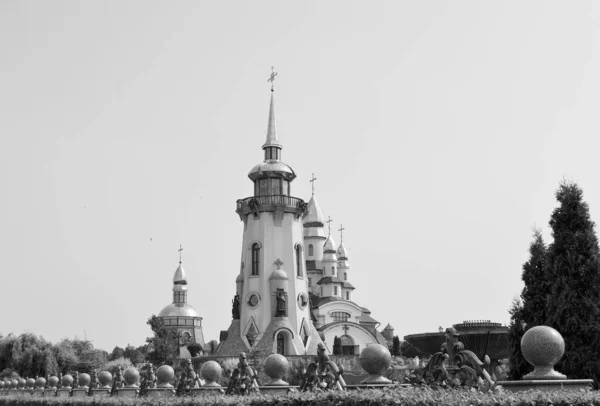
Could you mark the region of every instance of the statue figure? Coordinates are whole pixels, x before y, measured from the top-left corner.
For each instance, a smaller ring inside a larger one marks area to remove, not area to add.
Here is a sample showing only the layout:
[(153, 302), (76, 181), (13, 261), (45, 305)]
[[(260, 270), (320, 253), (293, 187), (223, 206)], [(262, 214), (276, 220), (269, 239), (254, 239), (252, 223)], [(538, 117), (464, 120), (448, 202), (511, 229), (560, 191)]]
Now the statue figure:
[(176, 395), (181, 396), (187, 394), (191, 388), (198, 388), (202, 386), (202, 382), (199, 377), (194, 370), (193, 365), (191, 359), (187, 359), (185, 368), (182, 372), (177, 386)]
[(92, 369), (90, 379), (90, 383), (89, 387), (88, 394), (92, 394), (94, 389), (97, 389), (99, 386), (99, 381), (97, 377), (97, 373), (95, 369)]
[(151, 363), (147, 363), (142, 366), (141, 370), (140, 389), (139, 395), (142, 396), (146, 394), (148, 389), (154, 389), (156, 386), (156, 382), (155, 369)]
[(236, 369), (232, 373), (228, 387), (225, 394), (233, 394), (231, 393), (242, 395), (252, 392), (258, 392), (259, 388), (258, 375), (256, 370), (249, 366), (246, 355), (243, 351), (239, 356), (239, 361)]
[(79, 386), (79, 373), (80, 372), (76, 371), (75, 372), (73, 375), (73, 380), (72, 389), (77, 389)]
[(235, 321), (240, 319), (240, 305), (239, 294), (236, 293), (232, 302), (232, 317)]
[(58, 379), (57, 389), (61, 389), (62, 387), (62, 381), (63, 375), (64, 374), (60, 373), (59, 372)]
[(278, 292), (276, 298), (276, 310), (275, 317), (287, 317), (287, 313), (286, 300), (284, 293), (282, 290), (278, 290)]
[(113, 376), (113, 381), (111, 386), (111, 390), (110, 394), (112, 395), (116, 395), (117, 393), (117, 389), (123, 388), (124, 384), (123, 371), (122, 366), (118, 366), (117, 370), (114, 377)]
[(315, 390), (320, 391), (337, 389), (338, 390), (345, 390), (346, 386), (345, 382), (342, 376), (344, 371), (342, 367), (337, 365), (331, 361), (326, 353), (326, 349), (323, 343), (319, 343), (317, 349), (317, 354), (314, 361), (309, 365), (305, 373), (299, 390), (304, 391)]

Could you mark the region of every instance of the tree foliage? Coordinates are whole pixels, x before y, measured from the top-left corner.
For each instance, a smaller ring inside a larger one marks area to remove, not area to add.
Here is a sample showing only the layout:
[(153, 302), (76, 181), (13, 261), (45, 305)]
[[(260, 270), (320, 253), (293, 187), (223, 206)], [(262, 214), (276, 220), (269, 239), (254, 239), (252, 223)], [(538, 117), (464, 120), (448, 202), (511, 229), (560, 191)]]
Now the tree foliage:
[(593, 378), (598, 383), (597, 361), (600, 356), (600, 262), (598, 242), (594, 229), (595, 225), (590, 217), (588, 205), (583, 201), (583, 192), (575, 183), (563, 182), (555, 194), (560, 205), (553, 211), (550, 222), (552, 230), (553, 240), (548, 249), (546, 261), (545, 275), (549, 283), (549, 292), (546, 302), (546, 324), (558, 330), (565, 340), (565, 354), (556, 368), (570, 378)]
[(333, 348), (333, 355), (340, 355), (342, 354), (342, 350), (341, 339), (337, 336), (334, 337)]
[(173, 359), (176, 359), (179, 355), (179, 337), (176, 329), (165, 327), (162, 319), (154, 315), (152, 315), (147, 322), (153, 332), (153, 336), (146, 339), (147, 343), (151, 344), (152, 350), (147, 352), (146, 359), (156, 365), (171, 364)]
[(392, 345), (392, 355), (396, 356), (400, 356), (401, 354), (401, 344), (400, 340), (398, 336), (393, 336)]

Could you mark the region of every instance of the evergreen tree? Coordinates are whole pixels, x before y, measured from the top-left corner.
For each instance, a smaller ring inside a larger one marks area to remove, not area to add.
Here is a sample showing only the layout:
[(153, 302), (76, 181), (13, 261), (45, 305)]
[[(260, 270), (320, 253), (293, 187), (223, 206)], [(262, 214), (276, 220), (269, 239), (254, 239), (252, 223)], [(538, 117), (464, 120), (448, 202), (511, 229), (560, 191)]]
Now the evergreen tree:
[(337, 336), (334, 337), (333, 348), (333, 355), (341, 355), (342, 353), (341, 339)]
[(520, 346), (521, 339), (526, 329), (546, 323), (546, 303), (549, 293), (549, 283), (546, 279), (544, 267), (546, 260), (547, 249), (542, 238), (541, 231), (536, 229), (529, 250), (530, 255), (529, 259), (523, 266), (522, 278), (524, 286), (519, 299), (514, 300), (509, 311), (511, 317), (509, 328), (509, 341), (511, 369), (510, 374), (511, 379), (517, 380), (534, 369), (524, 358)]
[(599, 375), (596, 364), (600, 358), (600, 263), (598, 242), (594, 229), (595, 225), (590, 218), (588, 206), (583, 200), (583, 192), (575, 183), (563, 182), (555, 194), (560, 205), (553, 212), (550, 222), (554, 240), (548, 249), (546, 272), (546, 277), (550, 284), (550, 292), (546, 302), (546, 324), (558, 330), (565, 340), (565, 354), (557, 366), (557, 370), (571, 378), (594, 378), (597, 387)]
[(400, 347), (400, 340), (398, 336), (393, 336), (392, 353), (392, 355), (397, 356), (398, 356), (401, 354)]

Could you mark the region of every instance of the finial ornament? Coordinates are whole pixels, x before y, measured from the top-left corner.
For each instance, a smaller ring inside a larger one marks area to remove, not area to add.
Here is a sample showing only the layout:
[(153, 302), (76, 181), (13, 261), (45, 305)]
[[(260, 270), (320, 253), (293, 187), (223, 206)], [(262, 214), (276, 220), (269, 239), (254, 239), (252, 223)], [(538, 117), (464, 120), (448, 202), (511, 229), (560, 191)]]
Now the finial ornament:
[(178, 251), (179, 251), (179, 262), (181, 265), (182, 261), (182, 253), (183, 249), (181, 244), (180, 243), (180, 247)]
[(279, 257), (274, 263), (277, 267), (278, 270), (280, 270), (282, 265), (284, 264)]
[(326, 221), (328, 224), (329, 232), (328, 230), (328, 235), (332, 234), (331, 233), (331, 222), (333, 221), (329, 215), (328, 217), (328, 221)]
[(343, 232), (345, 229), (341, 223), (340, 227), (341, 228), (337, 230), (340, 231), (340, 242), (343, 242)]
[(312, 190), (312, 194), (314, 197), (314, 183), (317, 179), (314, 175), (314, 173), (312, 173), (312, 178), (309, 182), (311, 183)]
[(271, 70), (271, 74), (268, 80), (271, 84), (271, 91), (274, 91), (274, 81), (278, 73), (274, 71), (274, 67), (272, 65)]

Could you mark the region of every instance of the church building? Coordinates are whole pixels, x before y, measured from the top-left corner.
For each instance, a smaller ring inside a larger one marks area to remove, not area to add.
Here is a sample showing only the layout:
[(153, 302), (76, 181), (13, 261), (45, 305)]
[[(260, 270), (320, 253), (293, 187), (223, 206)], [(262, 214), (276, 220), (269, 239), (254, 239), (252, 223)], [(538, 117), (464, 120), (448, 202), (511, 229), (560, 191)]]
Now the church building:
[(185, 272), (182, 266), (181, 255), (183, 248), (179, 247), (180, 257), (179, 265), (176, 270), (173, 277), (173, 299), (172, 303), (163, 308), (157, 316), (163, 320), (164, 326), (177, 330), (179, 338), (180, 358), (189, 358), (191, 355), (187, 348), (190, 344), (199, 344), (203, 349), (205, 344), (202, 327), (202, 317), (199, 316), (195, 308), (187, 303), (187, 280)]
[[(318, 344), (323, 343), (332, 354), (335, 336), (341, 338), (342, 351), (347, 354), (357, 354), (369, 343), (386, 343), (385, 339), (376, 329), (378, 322), (370, 316), (370, 311), (352, 301), (353, 286), (348, 280), (350, 268), (346, 249), (342, 242), (337, 248), (330, 233), (325, 237), (323, 216), (314, 195), (308, 204), (292, 194), (292, 183), (296, 177), (294, 170), (282, 160), (282, 146), (279, 141), (276, 128), (274, 104), (274, 89), (271, 85), (270, 109), (265, 142), (262, 147), (265, 158), (248, 172), (248, 177), (253, 183), (254, 195), (237, 201), (236, 212), (243, 223), (240, 269), (236, 281), (236, 294), (232, 301), (232, 322), (227, 331), (222, 331), (217, 351), (218, 355), (237, 355), (242, 352), (264, 355), (275, 353), (286, 355), (315, 355)], [(273, 83), (276, 73), (272, 73), (269, 81)]]

